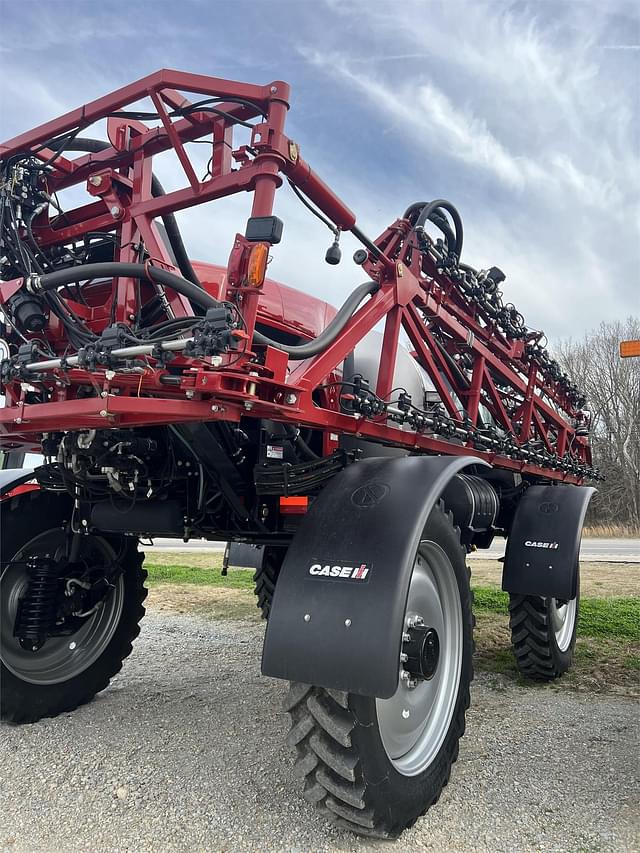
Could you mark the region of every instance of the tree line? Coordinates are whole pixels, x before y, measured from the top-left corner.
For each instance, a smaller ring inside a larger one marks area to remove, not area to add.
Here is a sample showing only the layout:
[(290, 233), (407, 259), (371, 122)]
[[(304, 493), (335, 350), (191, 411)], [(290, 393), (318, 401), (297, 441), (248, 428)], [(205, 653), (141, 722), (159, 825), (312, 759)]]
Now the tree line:
[(630, 317), (623, 321), (602, 324), (579, 340), (569, 339), (562, 341), (557, 347), (556, 356), (570, 377), (587, 395), (587, 409), (592, 413), (591, 441), (595, 466), (599, 468), (606, 480), (597, 484), (598, 491), (591, 503), (587, 524), (613, 526), (621, 525), (636, 530), (640, 529), (640, 357), (621, 359), (619, 353), (620, 340), (640, 339), (640, 317)]

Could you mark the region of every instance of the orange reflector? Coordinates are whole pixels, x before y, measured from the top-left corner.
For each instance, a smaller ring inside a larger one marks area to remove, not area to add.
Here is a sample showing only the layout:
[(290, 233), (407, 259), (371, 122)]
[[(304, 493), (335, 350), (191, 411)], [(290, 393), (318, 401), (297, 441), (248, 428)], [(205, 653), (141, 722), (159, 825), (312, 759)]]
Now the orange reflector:
[(279, 503), (280, 507), (280, 512), (283, 514), (305, 514), (308, 508), (308, 496), (292, 496), (290, 497), (280, 497)]
[(620, 356), (624, 358), (627, 357), (640, 356), (640, 340), (629, 340), (620, 342)]
[(268, 246), (264, 243), (257, 243), (251, 249), (247, 269), (247, 285), (254, 287), (259, 287), (263, 284), (266, 272), (268, 257)]

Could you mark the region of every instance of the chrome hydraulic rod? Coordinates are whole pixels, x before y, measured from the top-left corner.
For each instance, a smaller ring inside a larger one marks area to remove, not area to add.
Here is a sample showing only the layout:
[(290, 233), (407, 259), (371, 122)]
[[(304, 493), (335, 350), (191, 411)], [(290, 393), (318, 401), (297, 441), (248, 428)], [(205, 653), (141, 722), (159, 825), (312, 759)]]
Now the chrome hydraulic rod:
[[(142, 355), (151, 355), (159, 350), (164, 351), (180, 351), (195, 339), (189, 338), (170, 341), (163, 341), (153, 344), (143, 344), (120, 348), (112, 350), (108, 355), (118, 358), (127, 358)], [(34, 372), (56, 369), (63, 367), (76, 367), (80, 362), (80, 357), (76, 355), (63, 358), (58, 358), (29, 363), (25, 367), (27, 371)]]

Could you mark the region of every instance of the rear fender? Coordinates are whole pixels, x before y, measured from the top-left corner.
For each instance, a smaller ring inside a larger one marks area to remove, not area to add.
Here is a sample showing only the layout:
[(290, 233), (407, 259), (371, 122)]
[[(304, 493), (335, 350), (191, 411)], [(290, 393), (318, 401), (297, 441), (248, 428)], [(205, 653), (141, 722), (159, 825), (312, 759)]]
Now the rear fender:
[(39, 489), (39, 485), (33, 481), (33, 469), (19, 469), (15, 468), (0, 470), (0, 501), (7, 499), (23, 492)]
[(427, 518), (452, 477), (466, 466), (488, 465), (475, 457), (434, 457), (368, 458), (348, 467), (333, 478), (309, 509), (290, 546), (279, 575), (266, 632), (261, 669), (265, 675), (383, 698), (391, 697), (397, 689), (403, 620), (413, 563)]
[(518, 504), (507, 542), (503, 572), (502, 588), (510, 593), (552, 597), (569, 600), (576, 596), (580, 544), (583, 524), (590, 499), (596, 490), (591, 487), (583, 487), (566, 484), (552, 485), (538, 485), (529, 487)]

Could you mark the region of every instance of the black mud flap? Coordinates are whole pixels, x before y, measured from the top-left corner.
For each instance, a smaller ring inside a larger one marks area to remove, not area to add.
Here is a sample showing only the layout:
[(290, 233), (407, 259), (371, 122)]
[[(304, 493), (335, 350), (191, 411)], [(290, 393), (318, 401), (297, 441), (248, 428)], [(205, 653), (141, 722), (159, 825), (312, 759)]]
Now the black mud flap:
[(582, 527), (589, 502), (596, 489), (589, 487), (581, 487), (567, 484), (530, 486), (518, 504), (507, 542), (502, 583), (502, 588), (510, 593), (545, 596), (569, 600), (575, 597), (577, 588), (577, 574)]
[(488, 464), (474, 457), (433, 457), (370, 458), (351, 465), (332, 479), (311, 507), (292, 542), (279, 575), (266, 632), (261, 669), (265, 675), (383, 698), (391, 697), (397, 689), (403, 618), (414, 559), (427, 518), (450, 479), (465, 466)]
[(264, 557), (264, 546), (238, 542), (228, 542), (225, 551), (223, 561), (223, 574), (226, 574), (229, 567), (236, 568), (261, 569)]

